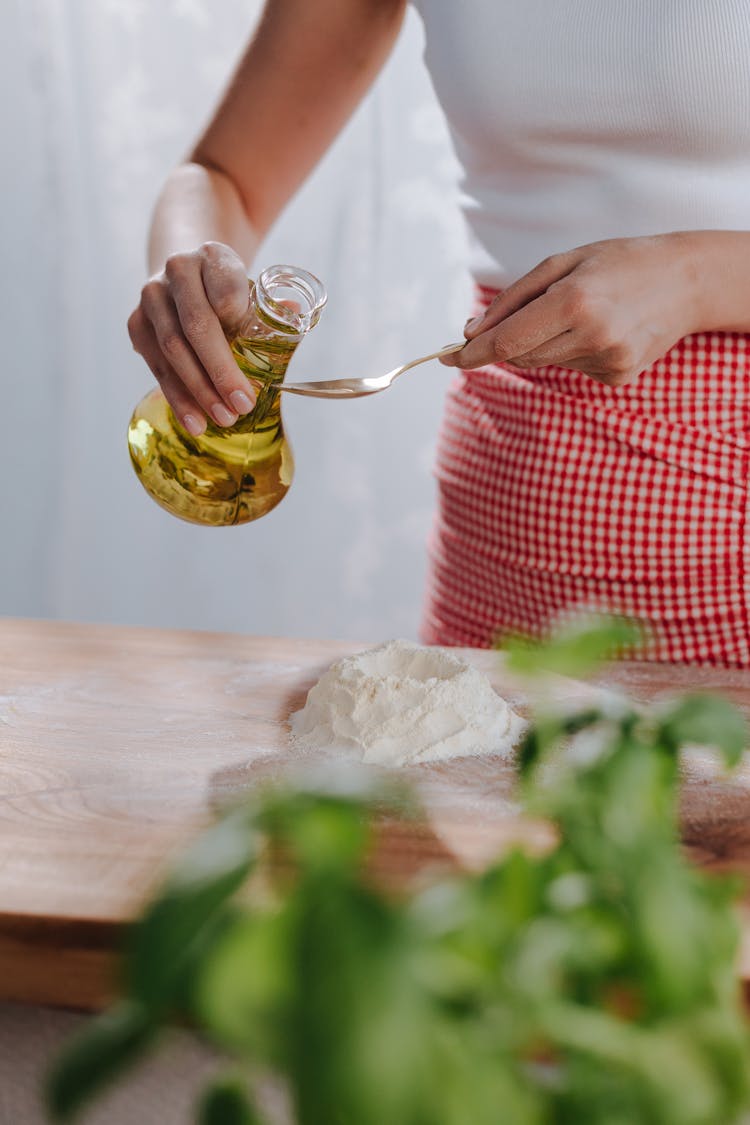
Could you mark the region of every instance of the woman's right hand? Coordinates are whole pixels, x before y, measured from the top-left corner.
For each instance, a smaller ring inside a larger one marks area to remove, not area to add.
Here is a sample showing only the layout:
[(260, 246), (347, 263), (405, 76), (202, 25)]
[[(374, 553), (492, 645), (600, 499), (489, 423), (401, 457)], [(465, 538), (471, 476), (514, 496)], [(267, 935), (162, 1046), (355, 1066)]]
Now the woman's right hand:
[(255, 393), (234, 359), (224, 331), (238, 326), (248, 307), (249, 295), (247, 274), (243, 261), (229, 246), (218, 242), (206, 242), (194, 251), (178, 253), (168, 258), (163, 269), (148, 280), (142, 288), (140, 302), (128, 320), (128, 330), (133, 347), (146, 361), (182, 426), (195, 437), (205, 431), (207, 416), (222, 427), (231, 425), (254, 407)]

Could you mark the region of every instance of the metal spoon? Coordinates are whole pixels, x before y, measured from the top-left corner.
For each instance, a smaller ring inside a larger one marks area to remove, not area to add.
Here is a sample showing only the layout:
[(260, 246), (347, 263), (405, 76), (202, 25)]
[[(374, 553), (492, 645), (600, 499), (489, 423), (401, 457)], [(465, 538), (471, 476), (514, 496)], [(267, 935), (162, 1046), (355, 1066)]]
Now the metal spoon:
[(381, 376), (369, 378), (356, 378), (295, 383), (281, 383), (275, 386), (275, 390), (302, 395), (325, 398), (354, 398), (370, 395), (388, 389), (401, 374), (418, 365), (439, 357), (462, 349), (466, 345), (465, 341), (448, 345), (435, 352), (404, 364)]

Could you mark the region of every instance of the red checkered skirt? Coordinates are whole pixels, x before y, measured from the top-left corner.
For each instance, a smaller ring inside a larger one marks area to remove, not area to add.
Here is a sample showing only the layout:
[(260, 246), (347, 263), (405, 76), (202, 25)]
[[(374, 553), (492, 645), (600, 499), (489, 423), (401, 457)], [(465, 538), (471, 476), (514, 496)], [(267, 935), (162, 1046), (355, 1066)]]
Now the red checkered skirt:
[[(518, 371), (497, 365), (460, 373), (449, 390), (437, 457), (438, 510), (430, 542), (430, 570), (422, 634), (425, 643), (486, 647), (506, 631), (542, 636), (561, 618), (579, 611), (611, 612), (642, 620), (649, 638), (640, 656), (650, 660), (750, 667), (750, 560), (748, 544), (748, 476), (750, 453), (750, 336), (731, 332), (688, 335), (629, 386), (613, 389), (577, 372), (556, 366)], [(494, 294), (483, 291), (483, 305)]]

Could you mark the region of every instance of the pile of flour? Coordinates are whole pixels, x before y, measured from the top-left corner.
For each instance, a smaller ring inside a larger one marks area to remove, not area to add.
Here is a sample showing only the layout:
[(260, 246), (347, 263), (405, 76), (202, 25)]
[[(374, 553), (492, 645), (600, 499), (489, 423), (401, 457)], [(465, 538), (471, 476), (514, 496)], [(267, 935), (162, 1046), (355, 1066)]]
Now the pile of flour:
[(353, 749), (364, 763), (396, 766), (490, 753), (508, 757), (524, 723), (494, 690), (486, 677), (456, 654), (447, 649), (424, 647), (398, 639), (376, 648), (343, 659), (333, 664), (309, 692), (305, 706), (291, 716), (292, 741), (301, 748), (318, 750)]

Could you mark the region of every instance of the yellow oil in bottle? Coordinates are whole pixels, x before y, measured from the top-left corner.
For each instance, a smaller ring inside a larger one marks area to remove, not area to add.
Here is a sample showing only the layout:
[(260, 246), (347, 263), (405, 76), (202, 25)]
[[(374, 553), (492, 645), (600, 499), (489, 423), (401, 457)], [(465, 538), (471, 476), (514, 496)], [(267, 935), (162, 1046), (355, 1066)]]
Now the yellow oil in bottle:
[(240, 337), (232, 342), (232, 350), (245, 374), (254, 382), (258, 395), (254, 410), (229, 428), (221, 428), (209, 421), (205, 433), (195, 438), (182, 428), (158, 387), (141, 401), (130, 423), (128, 438), (132, 463), (145, 488), (157, 502), (173, 514), (191, 522), (217, 526), (244, 523), (264, 515), (282, 500), (291, 484), (294, 470), (292, 453), (283, 429), (279, 395), (274, 386), (281, 381), (296, 342), (286, 348), (272, 341), (254, 342)]
[[(128, 441), (132, 464), (140, 481), (155, 501), (171, 513), (189, 522), (212, 526), (238, 525), (264, 516), (284, 498), (292, 482), (294, 467), (292, 451), (284, 432), (278, 389), (295, 348), (306, 330), (314, 323), (325, 299), (325, 292), (308, 319), (300, 321), (299, 300), (273, 303), (268, 271), (263, 272), (256, 287), (251, 283), (251, 314), (230, 344), (235, 360), (256, 389), (257, 399), (254, 409), (230, 427), (220, 428), (209, 420), (206, 431), (196, 438), (182, 428), (159, 388), (148, 393), (137, 406), (129, 424)], [(292, 267), (273, 267), (269, 270), (285, 270), (286, 295)], [(296, 271), (292, 276), (313, 279), (304, 271)]]

